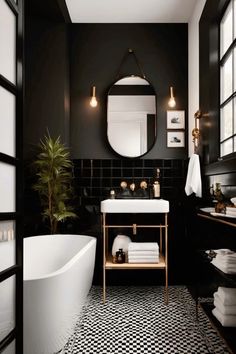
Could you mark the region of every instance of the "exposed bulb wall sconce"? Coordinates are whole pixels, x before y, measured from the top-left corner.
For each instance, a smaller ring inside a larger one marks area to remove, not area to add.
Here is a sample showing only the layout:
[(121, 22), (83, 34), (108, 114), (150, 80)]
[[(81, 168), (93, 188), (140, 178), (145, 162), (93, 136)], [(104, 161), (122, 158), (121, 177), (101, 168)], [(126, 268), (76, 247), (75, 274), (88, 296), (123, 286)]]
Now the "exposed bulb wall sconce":
[(97, 105), (96, 92), (96, 88), (97, 87), (93, 86), (92, 91), (92, 96), (90, 102), (90, 106), (92, 107), (96, 107)]
[(170, 98), (168, 102), (169, 107), (174, 108), (176, 106), (176, 102), (173, 94), (173, 87), (170, 87)]

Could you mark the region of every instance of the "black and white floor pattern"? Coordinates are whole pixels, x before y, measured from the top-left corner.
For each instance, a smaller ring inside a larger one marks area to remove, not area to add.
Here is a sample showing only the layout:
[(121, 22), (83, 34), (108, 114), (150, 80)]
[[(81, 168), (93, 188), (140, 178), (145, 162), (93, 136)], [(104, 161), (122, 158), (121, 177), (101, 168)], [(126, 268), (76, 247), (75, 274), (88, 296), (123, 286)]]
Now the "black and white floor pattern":
[(211, 326), (207, 316), (199, 309), (199, 322), (196, 321), (195, 312), (195, 304), (186, 287), (169, 287), (169, 305), (165, 306), (163, 295), (164, 287), (107, 287), (107, 300), (105, 304), (102, 303), (102, 291), (100, 287), (93, 287), (90, 292), (88, 300), (78, 321), (74, 334), (70, 339), (64, 349), (64, 354), (203, 354), (207, 353), (224, 354), (229, 353), (223, 342), (218, 336), (216, 332)]

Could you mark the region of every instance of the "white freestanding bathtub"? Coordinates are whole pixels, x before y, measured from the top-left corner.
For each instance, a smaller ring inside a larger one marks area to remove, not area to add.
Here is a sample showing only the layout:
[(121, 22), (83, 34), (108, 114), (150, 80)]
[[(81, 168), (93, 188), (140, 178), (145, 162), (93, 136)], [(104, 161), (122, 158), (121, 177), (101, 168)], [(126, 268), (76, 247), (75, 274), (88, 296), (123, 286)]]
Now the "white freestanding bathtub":
[(24, 239), (24, 354), (52, 354), (61, 350), (73, 332), (78, 315), (91, 287), (94, 272), (96, 241), (95, 237), (75, 235), (47, 235), (43, 236), (28, 237)]

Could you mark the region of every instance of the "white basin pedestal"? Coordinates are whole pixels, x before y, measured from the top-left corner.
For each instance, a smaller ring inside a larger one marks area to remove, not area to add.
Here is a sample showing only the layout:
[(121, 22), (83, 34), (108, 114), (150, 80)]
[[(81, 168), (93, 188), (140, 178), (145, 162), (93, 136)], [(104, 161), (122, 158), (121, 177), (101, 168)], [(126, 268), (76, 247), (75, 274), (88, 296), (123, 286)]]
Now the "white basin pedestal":
[(101, 212), (104, 213), (168, 213), (169, 211), (169, 201), (162, 199), (107, 199), (101, 202)]

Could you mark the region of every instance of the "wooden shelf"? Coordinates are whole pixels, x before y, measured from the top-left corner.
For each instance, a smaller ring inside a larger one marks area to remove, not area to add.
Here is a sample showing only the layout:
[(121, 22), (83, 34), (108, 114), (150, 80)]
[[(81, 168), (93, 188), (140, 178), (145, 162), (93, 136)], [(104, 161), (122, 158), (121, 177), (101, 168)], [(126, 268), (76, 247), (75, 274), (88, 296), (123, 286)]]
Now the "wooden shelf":
[(225, 217), (220, 218), (219, 216), (211, 216), (210, 214), (206, 214), (204, 212), (200, 213), (197, 213), (198, 216), (206, 219), (221, 223), (227, 225), (234, 227), (236, 227), (236, 220), (235, 218), (232, 219), (235, 220), (235, 221), (229, 222), (231, 221), (225, 221), (227, 220), (223, 219)]
[(112, 261), (112, 256), (109, 256), (105, 264), (105, 268), (108, 269), (151, 269), (165, 269), (166, 267), (166, 265), (164, 257), (161, 253), (159, 256), (159, 262), (157, 263), (120, 263), (122, 264), (114, 263)]

